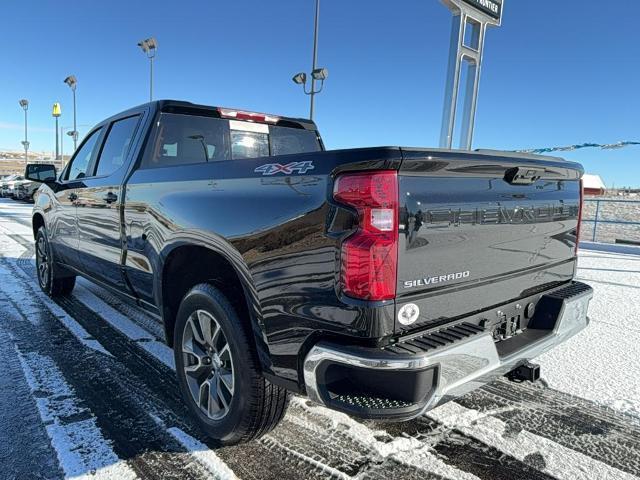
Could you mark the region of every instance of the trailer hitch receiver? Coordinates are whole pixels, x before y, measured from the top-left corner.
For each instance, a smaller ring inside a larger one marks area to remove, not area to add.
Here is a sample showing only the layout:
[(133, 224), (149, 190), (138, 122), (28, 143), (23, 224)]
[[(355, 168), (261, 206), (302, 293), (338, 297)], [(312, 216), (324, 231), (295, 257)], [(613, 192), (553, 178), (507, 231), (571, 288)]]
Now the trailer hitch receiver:
[(540, 379), (540, 365), (528, 362), (510, 371), (506, 376), (510, 381), (519, 382), (527, 381), (534, 382)]

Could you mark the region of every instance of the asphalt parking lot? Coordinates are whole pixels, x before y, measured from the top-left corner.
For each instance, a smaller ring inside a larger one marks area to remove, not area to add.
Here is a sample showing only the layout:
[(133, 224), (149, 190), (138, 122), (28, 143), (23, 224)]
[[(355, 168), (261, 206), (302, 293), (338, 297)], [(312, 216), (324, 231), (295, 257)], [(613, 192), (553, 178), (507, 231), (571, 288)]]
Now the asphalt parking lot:
[(0, 198), (0, 425), (0, 470), (3, 478), (187, 478), (296, 479), (335, 478), (390, 479), (631, 479), (640, 476), (640, 287), (640, 256), (587, 251), (581, 253), (578, 277), (595, 288), (590, 328), (540, 359), (543, 381), (529, 385), (500, 380), (413, 421), (397, 424), (360, 422), (294, 397), (284, 422), (270, 434), (250, 444), (218, 449), (189, 419), (174, 381), (172, 352), (163, 344), (161, 327), (155, 319), (103, 289), (81, 279), (71, 298), (54, 302), (39, 291), (35, 275), (29, 205)]

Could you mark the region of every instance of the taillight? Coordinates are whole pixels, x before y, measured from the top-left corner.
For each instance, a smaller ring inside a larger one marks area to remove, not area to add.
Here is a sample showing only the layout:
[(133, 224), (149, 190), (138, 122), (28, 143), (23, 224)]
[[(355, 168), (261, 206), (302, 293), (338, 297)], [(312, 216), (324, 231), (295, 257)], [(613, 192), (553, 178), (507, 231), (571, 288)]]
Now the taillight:
[(341, 252), (341, 269), (340, 282), (343, 293), (351, 297), (368, 300), (387, 300), (395, 298), (396, 292), (398, 253), (398, 180), (396, 171), (378, 171), (365, 173), (345, 174), (338, 177), (334, 187), (334, 197), (337, 202), (356, 208), (359, 220), (358, 230), (343, 242)]
[(584, 193), (583, 180), (581, 179), (579, 183), (579, 190), (580, 188), (579, 197), (579, 202), (578, 221), (576, 229), (576, 237), (575, 252), (577, 256), (579, 246), (580, 234), (581, 229), (582, 217), (584, 202)]

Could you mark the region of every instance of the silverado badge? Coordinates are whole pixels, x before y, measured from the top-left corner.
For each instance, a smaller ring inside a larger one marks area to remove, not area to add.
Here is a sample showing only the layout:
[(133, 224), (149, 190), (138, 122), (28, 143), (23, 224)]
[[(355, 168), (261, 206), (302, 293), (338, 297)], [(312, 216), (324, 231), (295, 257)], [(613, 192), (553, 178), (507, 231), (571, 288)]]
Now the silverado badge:
[(462, 272), (451, 273), (443, 275), (428, 277), (415, 280), (408, 280), (403, 282), (404, 288), (411, 288), (427, 286), (435, 284), (448, 282), (465, 278), (468, 278), (470, 275), (470, 271), (466, 271)]

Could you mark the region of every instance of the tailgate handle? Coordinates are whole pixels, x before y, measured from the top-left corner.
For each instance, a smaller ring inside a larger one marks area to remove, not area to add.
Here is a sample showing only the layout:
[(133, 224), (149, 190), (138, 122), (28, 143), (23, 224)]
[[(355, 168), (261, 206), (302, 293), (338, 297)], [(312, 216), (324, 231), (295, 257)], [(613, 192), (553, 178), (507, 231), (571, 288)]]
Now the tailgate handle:
[(514, 185), (529, 185), (533, 183), (541, 178), (544, 172), (544, 170), (537, 169), (528, 167), (515, 167), (506, 171), (504, 176), (504, 180), (508, 183)]

